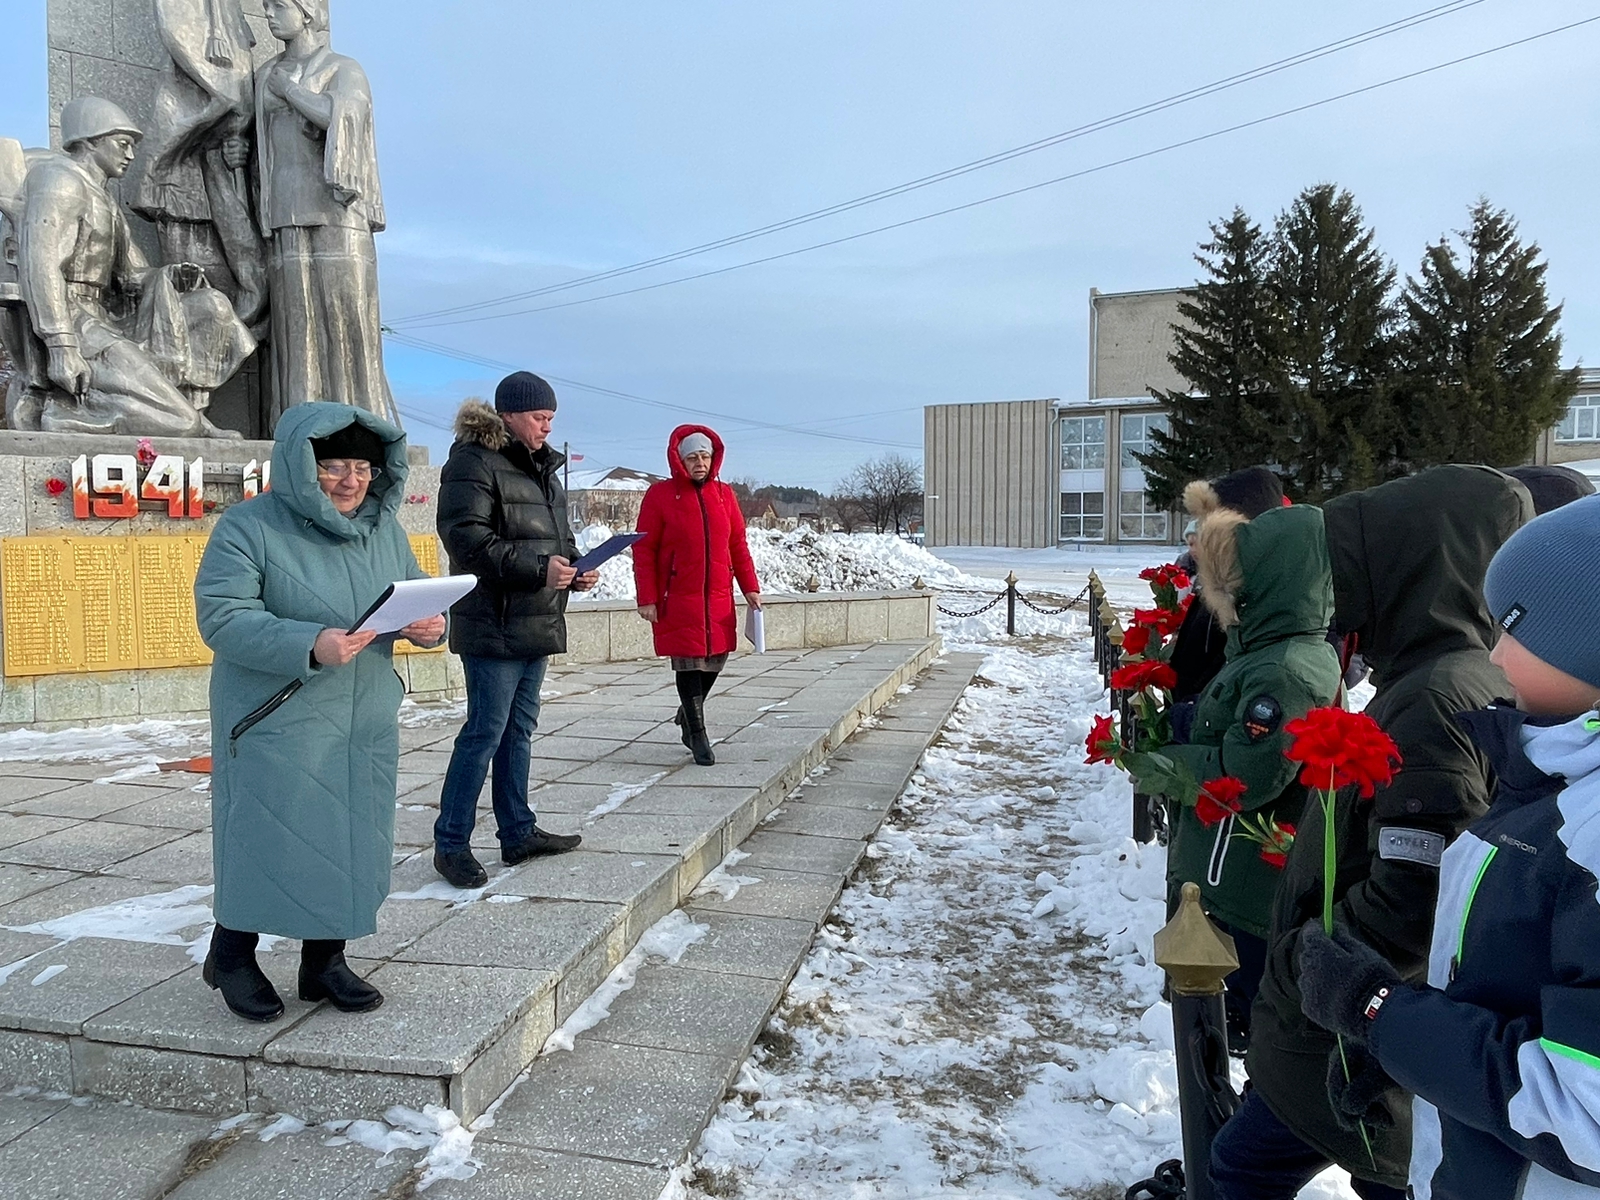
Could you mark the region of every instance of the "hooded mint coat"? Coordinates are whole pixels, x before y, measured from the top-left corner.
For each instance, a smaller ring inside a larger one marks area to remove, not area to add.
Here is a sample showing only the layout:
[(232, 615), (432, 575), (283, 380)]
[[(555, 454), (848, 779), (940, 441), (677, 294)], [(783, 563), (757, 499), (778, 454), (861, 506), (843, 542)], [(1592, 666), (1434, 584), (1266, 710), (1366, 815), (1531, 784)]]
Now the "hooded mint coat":
[[(227, 928), (304, 939), (353, 939), (375, 932), (377, 910), (389, 891), (399, 742), (397, 715), (404, 689), (392, 666), (392, 639), (377, 639), (345, 666), (317, 666), (311, 658), (314, 641), (324, 628), (350, 628), (392, 581), (425, 576), (396, 517), (408, 471), (404, 433), (371, 413), (345, 405), (314, 403), (292, 407), (279, 420), (272, 462), (272, 490), (227, 510), (210, 537), (194, 586), (200, 635), (215, 655), (211, 678), (213, 849), (216, 921)], [(379, 434), (387, 455), (362, 507), (349, 517), (340, 515), (318, 485), (311, 442), (356, 422)], [(304, 682), (299, 692), (235, 739), (235, 726), (295, 679)]]

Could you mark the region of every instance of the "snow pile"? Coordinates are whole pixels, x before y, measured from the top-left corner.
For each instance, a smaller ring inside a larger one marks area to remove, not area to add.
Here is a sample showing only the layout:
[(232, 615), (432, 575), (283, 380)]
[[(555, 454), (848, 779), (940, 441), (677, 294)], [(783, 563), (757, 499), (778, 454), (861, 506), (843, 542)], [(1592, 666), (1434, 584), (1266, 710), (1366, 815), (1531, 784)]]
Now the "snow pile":
[[(806, 527), (792, 532), (754, 528), (747, 531), (747, 539), (763, 592), (777, 594), (805, 593), (813, 575), (822, 591), (864, 591), (908, 588), (920, 577), (926, 586), (938, 590), (969, 590), (990, 594), (1002, 589), (991, 580), (968, 575), (914, 543), (889, 534), (823, 534)], [(574, 596), (574, 602), (634, 599), (631, 551), (602, 564), (597, 588)], [(613, 535), (610, 527), (592, 524), (577, 534), (579, 549), (586, 552)]]
[[(154, 772), (156, 762), (209, 753), (210, 724), (206, 719), (184, 721), (146, 720), (131, 724), (66, 729), (50, 732), (22, 729), (0, 733), (0, 762), (30, 760), (53, 762), (87, 761), (134, 764), (131, 770), (119, 774), (122, 779)], [(117, 782), (118, 778), (109, 777), (95, 782)]]

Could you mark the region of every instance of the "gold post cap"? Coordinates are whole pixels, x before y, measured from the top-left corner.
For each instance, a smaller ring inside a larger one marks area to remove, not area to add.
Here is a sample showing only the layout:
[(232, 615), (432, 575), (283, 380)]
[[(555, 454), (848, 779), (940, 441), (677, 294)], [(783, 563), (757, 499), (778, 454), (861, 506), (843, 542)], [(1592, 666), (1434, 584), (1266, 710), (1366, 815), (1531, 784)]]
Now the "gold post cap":
[(1174, 991), (1189, 995), (1210, 995), (1222, 992), (1224, 978), (1238, 968), (1239, 962), (1233, 939), (1216, 928), (1201, 907), (1199, 886), (1192, 881), (1182, 885), (1180, 903), (1174, 916), (1154, 937), (1155, 962), (1168, 974)]

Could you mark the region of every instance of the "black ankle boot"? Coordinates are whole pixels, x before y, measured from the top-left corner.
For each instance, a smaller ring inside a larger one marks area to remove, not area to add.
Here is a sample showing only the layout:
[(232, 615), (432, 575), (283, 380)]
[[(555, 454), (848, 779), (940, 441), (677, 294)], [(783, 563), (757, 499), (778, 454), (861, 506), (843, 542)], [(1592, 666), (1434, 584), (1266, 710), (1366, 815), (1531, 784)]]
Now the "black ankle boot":
[(327, 1000), (336, 1008), (346, 1012), (364, 1012), (374, 1010), (383, 1003), (384, 997), (378, 989), (356, 975), (349, 967), (344, 957), (344, 942), (339, 940), (309, 940), (304, 942), (299, 977), (299, 995), (302, 1000), (311, 1001)]
[(284, 1013), (284, 1005), (273, 985), (260, 969), (255, 959), (256, 935), (239, 933), (216, 926), (202, 971), (203, 981), (211, 988), (220, 992), (228, 1008), (242, 1018), (258, 1023), (272, 1022)]
[(702, 697), (696, 697), (691, 701), (687, 702), (683, 708), (685, 718), (684, 723), (687, 742), (697, 765), (708, 766), (715, 764), (715, 759), (706, 730)]

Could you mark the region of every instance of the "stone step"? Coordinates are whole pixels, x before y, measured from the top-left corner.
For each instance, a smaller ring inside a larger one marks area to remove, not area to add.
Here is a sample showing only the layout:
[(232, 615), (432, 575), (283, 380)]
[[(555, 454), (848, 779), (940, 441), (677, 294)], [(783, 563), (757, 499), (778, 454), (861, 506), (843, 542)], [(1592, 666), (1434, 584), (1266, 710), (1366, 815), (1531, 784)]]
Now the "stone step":
[[(65, 915), (209, 880), (209, 830), (196, 829), (194, 807), (169, 783), (102, 798), (92, 794), (126, 785), (85, 783), (83, 772), (28, 766), (7, 776), (60, 785), (0, 806), (0, 834), (12, 821), (42, 822), (0, 851), (0, 900), (10, 877), (16, 898), (0, 907), (0, 966), (40, 953), (0, 987), (0, 1086), (20, 1084), (129, 1101), (154, 1108), (223, 1115), (246, 1110), (291, 1112), (308, 1121), (378, 1114), (391, 1105), (447, 1104), (469, 1121), (494, 1100), (653, 923), (688, 900), (701, 879), (745, 839), (771, 867), (772, 882), (727, 912), (788, 921), (822, 919), (839, 883), (782, 861), (798, 853), (783, 839), (839, 842), (840, 850), (808, 849), (795, 860), (847, 868), (842, 848), (868, 833), (868, 814), (886, 811), (922, 749), (894, 730), (839, 747), (935, 659), (937, 639), (735, 657), (706, 707), (712, 732), (725, 731), (714, 768), (689, 765), (670, 718), (678, 700), (662, 664), (613, 664), (552, 673), (534, 751), (541, 825), (585, 835), (580, 852), (497, 870), (483, 893), (457, 893), (436, 880), (426, 846), (455, 724), (404, 729), (394, 880), (375, 935), (350, 944), (349, 956), (387, 995), (383, 1009), (354, 1016), (293, 999), (297, 948), (288, 942), (260, 959), (289, 1005), (283, 1020), (256, 1027), (232, 1017), (200, 980), (189, 947), (87, 937), (61, 944), (47, 923)], [(959, 690), (915, 696), (902, 723), (930, 739)], [(51, 800), (88, 787), (90, 813), (50, 817)], [(826, 759), (829, 769), (795, 801), (785, 799)], [(67, 967), (34, 987), (32, 965)], [(493, 845), (493, 821), (481, 821), (474, 845)], [(195, 937), (199, 929), (179, 929), (174, 944)], [(759, 824), (783, 807), (770, 829)]]

